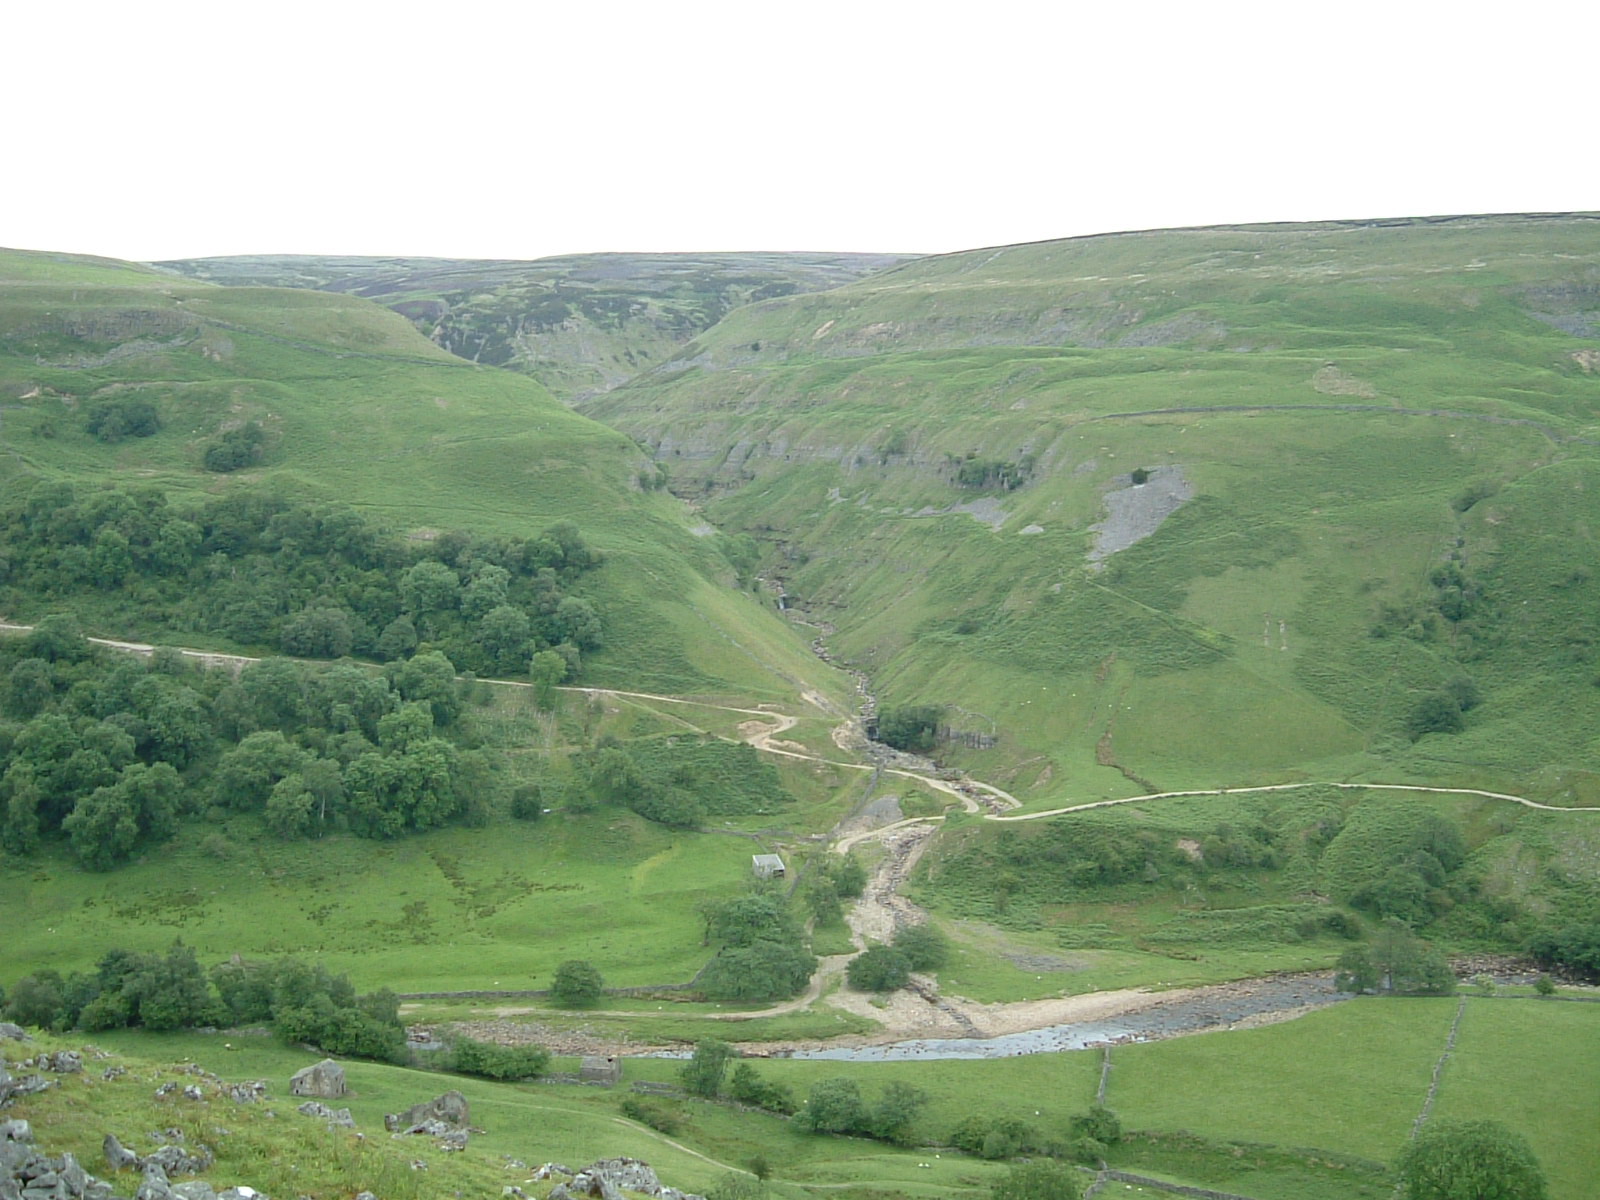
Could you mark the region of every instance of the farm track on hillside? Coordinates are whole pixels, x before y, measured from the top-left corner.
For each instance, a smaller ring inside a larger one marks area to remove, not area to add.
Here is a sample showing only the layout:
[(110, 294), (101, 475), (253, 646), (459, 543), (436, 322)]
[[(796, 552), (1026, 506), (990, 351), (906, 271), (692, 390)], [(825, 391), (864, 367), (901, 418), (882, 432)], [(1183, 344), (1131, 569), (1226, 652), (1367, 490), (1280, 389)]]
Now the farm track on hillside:
[[(737, 739), (763, 753), (850, 770), (874, 772), (909, 779), (958, 800), (967, 813), (995, 822), (1033, 821), (1110, 807), (1169, 799), (1279, 792), (1311, 786), (1469, 796), (1505, 801), (1547, 812), (1600, 812), (1600, 807), (1554, 806), (1520, 796), (1478, 789), (1399, 784), (1330, 781), (1157, 792), (1083, 803), (1028, 813), (1015, 812), (1023, 803), (1005, 790), (958, 774), (948, 778), (930, 763), (920, 769), (907, 764), (916, 760), (868, 742), (857, 718), (849, 718), (835, 729), (833, 741), (842, 749), (875, 755), (881, 761), (866, 763), (829, 758), (776, 742), (802, 719), (769, 706), (744, 707), (677, 696), (602, 688), (563, 686), (557, 690), (594, 697), (703, 708), (747, 717)], [(940, 995), (932, 978), (918, 977), (914, 990), (894, 993), (882, 1009), (870, 1004), (866, 996), (840, 987), (829, 995), (830, 1004), (883, 1023), (882, 1033), (848, 1040), (861, 1045), (930, 1037), (989, 1037), (1088, 1019), (1103, 1019), (1141, 1010), (1156, 1003), (1220, 990), (1197, 988), (1161, 993), (1133, 989), (1006, 1004), (981, 1004)], [(860, 950), (870, 941), (888, 941), (899, 927), (924, 921), (927, 915), (898, 893), (945, 818), (941, 816), (907, 818), (837, 837), (828, 848), (838, 854), (871, 841), (885, 848), (863, 894), (847, 915), (852, 943)], [(842, 978), (850, 954), (824, 957), (802, 995), (764, 1009), (704, 1014), (707, 1021), (746, 1021), (794, 1014), (821, 1000)], [(187, 648), (173, 648), (206, 666), (238, 670), (260, 659)], [(156, 652), (154, 644), (90, 637), (91, 644), (147, 657)], [(803, 699), (824, 716), (838, 715), (820, 696), (807, 692)], [(546, 1010), (507, 1006), (494, 1011), (506, 1018)], [(31, 633), (32, 626), (0, 622), (0, 633)], [(592, 1009), (584, 1015), (626, 1018), (638, 1013)], [(484, 679), (491, 686), (532, 688), (523, 681)], [(781, 1053), (793, 1044), (761, 1046), (758, 1052)]]

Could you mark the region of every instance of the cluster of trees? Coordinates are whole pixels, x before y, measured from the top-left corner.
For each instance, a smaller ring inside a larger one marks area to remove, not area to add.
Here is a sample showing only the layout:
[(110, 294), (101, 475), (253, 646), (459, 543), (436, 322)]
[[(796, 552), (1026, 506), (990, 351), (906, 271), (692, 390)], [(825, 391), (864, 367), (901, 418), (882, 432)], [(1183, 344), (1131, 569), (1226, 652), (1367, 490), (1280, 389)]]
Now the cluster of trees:
[(549, 1069), (550, 1053), (541, 1046), (506, 1046), (457, 1035), (451, 1042), (438, 1066), (455, 1072), (501, 1081), (518, 1081), (536, 1078)]
[(85, 430), (98, 440), (107, 443), (117, 443), (127, 439), (152, 436), (160, 430), (161, 424), (156, 406), (150, 400), (134, 395), (118, 395), (94, 403), (87, 407), (85, 414)]
[[(260, 489), (237, 489), (187, 508), (174, 505), (160, 492), (81, 488), (46, 481), (0, 511), (0, 602), (15, 613), (66, 600), (150, 628), (219, 634), (248, 647), (275, 647), (301, 657), (336, 658), (351, 654), (397, 661), (429, 648), (442, 651), (464, 671), (521, 675), (541, 653), (567, 677), (602, 640), (601, 620), (591, 601), (568, 594), (572, 584), (601, 561), (570, 522), (559, 523), (533, 538), (488, 538), (450, 531), (429, 542), (409, 542), (342, 505), (301, 501)], [(242, 442), (229, 455), (252, 453)]]
[(1369, 630), (1373, 637), (1403, 636), (1417, 641), (1438, 644), (1445, 660), (1454, 659), (1450, 677), (1434, 688), (1415, 695), (1402, 716), (1402, 730), (1412, 742), (1430, 733), (1456, 734), (1466, 729), (1466, 715), (1482, 701), (1480, 688), (1461, 665), (1482, 658), (1502, 637), (1497, 611), (1481, 579), (1469, 571), (1458, 553), (1429, 573), (1430, 592), (1421, 600), (1405, 603), (1383, 602)]
[(1403, 995), (1447, 995), (1454, 992), (1456, 983), (1447, 958), (1440, 951), (1416, 936), (1406, 922), (1396, 917), (1384, 919), (1369, 941), (1346, 951), (1339, 959), (1336, 983), (1340, 990), (1355, 992), (1382, 992)]
[(1600, 916), (1586, 921), (1578, 921), (1537, 931), (1526, 948), (1541, 965), (1566, 972), (1590, 982), (1600, 983)]
[(717, 952), (698, 977), (697, 987), (709, 999), (742, 1002), (765, 1002), (791, 997), (803, 990), (817, 966), (817, 958), (808, 950), (802, 927), (790, 909), (786, 896), (777, 887), (760, 885), (730, 900), (709, 903), (701, 908), (705, 923), (705, 943), (718, 945)]
[(1476, 657), (1494, 640), (1497, 612), (1481, 578), (1471, 573), (1459, 557), (1455, 555), (1429, 573), (1430, 590), (1422, 601), (1403, 604), (1383, 602), (1369, 630), (1373, 637), (1405, 636), (1422, 642), (1447, 641), (1464, 662)]
[(1342, 898), (1355, 907), (1381, 919), (1398, 918), (1413, 926), (1422, 927), (1469, 896), (1468, 884), (1457, 875), (1467, 859), (1467, 848), (1460, 826), (1448, 818), (1426, 809), (1404, 814), (1405, 820), (1384, 824), (1369, 822), (1351, 826), (1331, 849), (1330, 871), (1343, 875), (1347, 890)]
[(793, 800), (774, 767), (761, 761), (753, 747), (709, 737), (691, 738), (676, 735), (623, 742), (604, 736), (595, 748), (574, 756), (574, 768), (586, 787), (568, 806), (580, 808), (608, 803), (631, 810), (648, 819), (675, 828), (697, 828), (709, 817), (777, 813)]
[(991, 1200), (1080, 1200), (1084, 1193), (1084, 1183), (1072, 1168), (1061, 1162), (1044, 1159), (1018, 1164), (1010, 1168), (1005, 1176), (992, 1187), (990, 1193)]
[(223, 1012), (192, 949), (177, 941), (165, 954), (112, 950), (102, 957), (94, 972), (73, 972), (65, 976), (50, 968), (20, 978), (5, 996), (4, 1017), (19, 1024), (61, 1031), (77, 1028), (90, 1032), (127, 1027), (140, 1027), (162, 1032), (215, 1023)]
[(208, 470), (220, 473), (230, 473), (260, 462), (265, 452), (266, 434), (259, 422), (249, 421), (238, 427), (223, 431), (207, 445), (203, 457), (203, 465)]
[(1090, 1109), (1071, 1118), (1064, 1139), (1042, 1135), (1038, 1130), (1015, 1117), (996, 1117), (976, 1113), (964, 1119), (946, 1136), (949, 1143), (969, 1154), (989, 1160), (1002, 1160), (1025, 1154), (1067, 1159), (1093, 1165), (1101, 1164), (1111, 1148), (1121, 1142), (1123, 1135), (1122, 1125), (1116, 1113), (1096, 1103)]
[(970, 1155), (992, 1161), (1011, 1158), (1022, 1153), (1048, 1155), (1053, 1148), (1034, 1128), (1016, 1117), (996, 1117), (975, 1113), (964, 1119), (948, 1134), (946, 1140), (953, 1146)]
[(728, 1043), (712, 1039), (698, 1042), (691, 1058), (679, 1071), (679, 1081), (689, 1094), (711, 1100), (725, 1098), (738, 1103), (786, 1115), (795, 1113), (797, 1107), (791, 1089), (785, 1085), (762, 1079), (751, 1064), (739, 1060), (738, 1050)]
[(1399, 1154), (1395, 1166), (1401, 1181), (1401, 1195), (1408, 1200), (1546, 1200), (1547, 1191), (1544, 1173), (1525, 1138), (1494, 1120), (1467, 1121), (1455, 1120), (1429, 1122)]
[(974, 451), (963, 458), (951, 457), (948, 461), (954, 466), (956, 483), (959, 487), (978, 490), (1014, 490), (1024, 484), (1030, 478), (1035, 466), (1035, 456), (1026, 454), (1016, 461), (979, 458)]
[(933, 750), (938, 741), (939, 725), (944, 709), (938, 706), (900, 706), (883, 709), (878, 716), (872, 734), (876, 739), (904, 752), (926, 754)]
[(7, 1020), (62, 1032), (76, 1028), (90, 1033), (131, 1026), (161, 1032), (216, 1025), (269, 1024), (285, 1041), (313, 1043), (329, 1053), (401, 1062), (407, 1041), (394, 994), (386, 989), (358, 996), (346, 977), (291, 957), (263, 963), (233, 959), (205, 973), (192, 949), (179, 941), (162, 954), (113, 949), (102, 956), (93, 972), (38, 971), (19, 980), (7, 994), (3, 1011)]
[(889, 1082), (875, 1101), (870, 1104), (862, 1097), (857, 1080), (847, 1077), (832, 1077), (818, 1082), (811, 1088), (806, 1101), (793, 1118), (797, 1127), (811, 1133), (863, 1136), (902, 1145), (913, 1143), (913, 1125), (930, 1098), (924, 1090), (900, 1081)]
[(805, 906), (818, 926), (842, 923), (844, 901), (861, 897), (867, 882), (867, 872), (859, 860), (850, 854), (828, 856), (807, 873), (801, 893)]
[(324, 668), (275, 658), (252, 664), (238, 674), (201, 670), (176, 652), (160, 651), (147, 660), (90, 646), (66, 618), (46, 618), (30, 636), (0, 646), (0, 846), (16, 856), (32, 855), (46, 838), (63, 837), (85, 867), (109, 870), (143, 846), (169, 839), (187, 821), (236, 813), (260, 814), (271, 831), (285, 838), (316, 836), (338, 829), (383, 839), (461, 819), (485, 820), (500, 790), (497, 761), (484, 750), (464, 750), (454, 740), (463, 691), (452, 662), (436, 651), (374, 670), (347, 662)]
[(212, 969), (211, 980), (227, 1013), (226, 1024), (241, 1025), (268, 1023), (287, 1042), (312, 1044), (329, 1053), (399, 1062), (406, 1057), (406, 1033), (399, 1017), (397, 997), (387, 988), (359, 996), (346, 976), (330, 974), (321, 964), (290, 958), (258, 963), (235, 958)]
[(1440, 688), (1421, 694), (1413, 700), (1405, 718), (1405, 733), (1414, 742), (1428, 733), (1460, 733), (1466, 728), (1465, 714), (1479, 704), (1481, 695), (1476, 682), (1466, 675), (1458, 675), (1449, 680)]
[(949, 943), (942, 933), (929, 924), (908, 925), (898, 930), (891, 944), (874, 944), (852, 959), (846, 969), (847, 982), (858, 991), (887, 992), (903, 987), (909, 982), (911, 973), (938, 970), (948, 959)]

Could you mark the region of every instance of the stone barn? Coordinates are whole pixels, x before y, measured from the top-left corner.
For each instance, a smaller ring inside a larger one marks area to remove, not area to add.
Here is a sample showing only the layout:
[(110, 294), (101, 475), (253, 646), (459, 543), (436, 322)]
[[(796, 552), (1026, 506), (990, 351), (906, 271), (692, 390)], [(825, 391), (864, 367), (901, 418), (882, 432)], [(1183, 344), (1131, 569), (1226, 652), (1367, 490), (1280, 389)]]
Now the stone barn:
[(604, 1056), (589, 1055), (582, 1058), (579, 1075), (580, 1082), (614, 1085), (622, 1081), (622, 1063), (620, 1057), (613, 1055)]
[(759, 854), (752, 856), (753, 871), (756, 878), (764, 880), (786, 878), (786, 867), (781, 857), (775, 854)]
[(323, 1098), (337, 1098), (347, 1095), (348, 1090), (343, 1067), (333, 1060), (325, 1058), (319, 1062), (301, 1069), (292, 1076), (290, 1083), (290, 1095)]

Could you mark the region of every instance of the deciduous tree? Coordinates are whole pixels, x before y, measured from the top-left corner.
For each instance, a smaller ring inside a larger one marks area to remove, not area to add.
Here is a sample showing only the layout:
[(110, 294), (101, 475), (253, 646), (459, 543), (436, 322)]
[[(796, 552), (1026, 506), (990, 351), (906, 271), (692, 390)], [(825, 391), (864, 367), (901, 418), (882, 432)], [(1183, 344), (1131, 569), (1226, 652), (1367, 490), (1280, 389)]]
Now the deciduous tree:
[(714, 1100), (721, 1091), (728, 1064), (736, 1055), (735, 1048), (728, 1043), (713, 1039), (699, 1041), (691, 1058), (679, 1071), (679, 1079), (686, 1091), (693, 1095)]
[(555, 973), (551, 989), (551, 997), (560, 1005), (567, 1008), (578, 1008), (591, 1007), (599, 1001), (603, 993), (604, 982), (600, 972), (589, 962), (581, 960), (569, 960), (560, 964)]
[(1407, 1200), (1546, 1200), (1546, 1184), (1543, 1172), (1525, 1138), (1494, 1120), (1430, 1122), (1400, 1154), (1395, 1165)]

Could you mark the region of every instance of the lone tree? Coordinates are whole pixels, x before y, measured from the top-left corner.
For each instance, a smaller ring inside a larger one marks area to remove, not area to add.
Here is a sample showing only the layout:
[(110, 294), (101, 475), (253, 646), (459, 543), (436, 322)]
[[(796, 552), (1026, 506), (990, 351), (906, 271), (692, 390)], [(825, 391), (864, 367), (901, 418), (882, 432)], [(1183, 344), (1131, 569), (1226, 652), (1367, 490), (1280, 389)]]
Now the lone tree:
[(590, 1007), (599, 1001), (603, 990), (603, 979), (599, 971), (585, 960), (568, 960), (560, 965), (556, 970), (551, 989), (551, 997), (564, 1008), (577, 1008)]
[(867, 1111), (861, 1097), (857, 1081), (848, 1077), (833, 1077), (819, 1081), (812, 1086), (806, 1103), (794, 1119), (795, 1126), (807, 1132), (822, 1134), (842, 1134), (855, 1132), (864, 1126)]
[(1443, 1121), (1431, 1123), (1401, 1152), (1396, 1165), (1407, 1200), (1547, 1200), (1545, 1177), (1525, 1138), (1495, 1120), (1474, 1121)]
[(692, 1057), (679, 1071), (679, 1078), (685, 1090), (692, 1095), (713, 1100), (720, 1094), (730, 1060), (737, 1056), (735, 1048), (727, 1042), (713, 1039), (698, 1041)]

